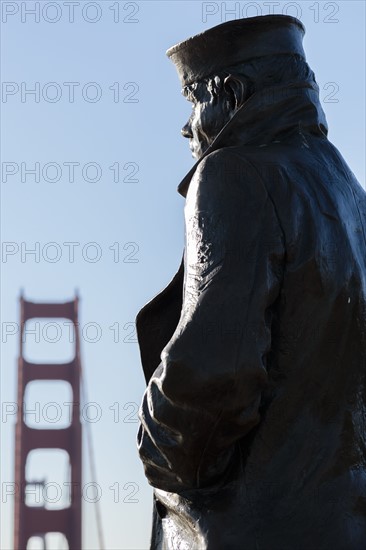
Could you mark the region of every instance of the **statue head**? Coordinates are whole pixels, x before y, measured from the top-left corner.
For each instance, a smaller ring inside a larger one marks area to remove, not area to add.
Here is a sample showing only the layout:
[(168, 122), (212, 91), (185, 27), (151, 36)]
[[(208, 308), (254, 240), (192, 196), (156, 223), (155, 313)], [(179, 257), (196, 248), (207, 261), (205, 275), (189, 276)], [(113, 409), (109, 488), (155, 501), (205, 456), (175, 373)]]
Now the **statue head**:
[(192, 113), (189, 119), (183, 127), (181, 132), (184, 137), (189, 138), (190, 147), (193, 157), (199, 159), (213, 141), (223, 127), (232, 117), (238, 108), (243, 104), (250, 94), (249, 82), (242, 75), (224, 74), (219, 74), (212, 77), (194, 83), (183, 88), (182, 92), (188, 101), (192, 102)]
[(226, 124), (242, 106), (252, 94), (264, 88), (283, 83), (315, 78), (306, 62), (302, 42), (305, 30), (301, 22), (290, 16), (275, 15), (256, 17), (226, 22), (176, 45), (166, 52), (176, 66), (182, 85), (182, 93), (192, 104), (192, 114), (182, 129), (182, 135), (190, 139), (190, 147), (194, 158), (200, 158)]

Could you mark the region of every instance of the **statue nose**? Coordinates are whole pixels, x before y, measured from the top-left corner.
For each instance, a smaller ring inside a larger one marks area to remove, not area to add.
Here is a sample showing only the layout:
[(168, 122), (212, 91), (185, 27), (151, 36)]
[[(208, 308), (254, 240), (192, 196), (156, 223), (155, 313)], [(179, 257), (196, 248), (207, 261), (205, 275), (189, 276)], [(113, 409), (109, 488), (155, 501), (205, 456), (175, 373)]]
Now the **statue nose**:
[(181, 133), (183, 137), (188, 138), (193, 138), (192, 130), (191, 127), (190, 122), (187, 122), (183, 127), (181, 130)]

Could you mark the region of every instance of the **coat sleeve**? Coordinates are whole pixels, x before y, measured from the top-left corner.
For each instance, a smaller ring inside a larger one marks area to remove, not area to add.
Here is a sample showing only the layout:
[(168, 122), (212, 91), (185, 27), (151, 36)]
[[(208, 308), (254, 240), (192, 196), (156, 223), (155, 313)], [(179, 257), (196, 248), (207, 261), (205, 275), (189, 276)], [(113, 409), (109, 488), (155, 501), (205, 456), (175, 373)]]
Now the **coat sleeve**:
[(172, 337), (161, 353), (161, 362), (150, 380), (141, 405), (138, 447), (149, 483), (160, 489), (176, 493), (209, 485), (222, 476), (229, 464), (237, 441), (245, 436), (260, 420), (259, 409), (262, 392), (268, 382), (266, 366), (267, 355), (271, 347), (271, 325), (272, 307), (279, 293), (283, 273), (284, 239), (272, 202), (261, 179), (254, 168), (235, 153), (222, 150), (210, 154), (199, 165), (189, 187), (185, 209), (186, 239), (185, 271), (183, 305), (178, 325)]

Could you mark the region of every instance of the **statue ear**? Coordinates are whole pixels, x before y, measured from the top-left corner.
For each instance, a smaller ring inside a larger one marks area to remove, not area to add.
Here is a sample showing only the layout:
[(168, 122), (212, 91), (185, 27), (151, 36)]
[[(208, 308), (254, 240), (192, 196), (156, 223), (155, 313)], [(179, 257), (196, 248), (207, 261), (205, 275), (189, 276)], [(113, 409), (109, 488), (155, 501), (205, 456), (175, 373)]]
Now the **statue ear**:
[(239, 109), (244, 102), (248, 99), (249, 93), (248, 85), (245, 80), (235, 76), (229, 74), (224, 80), (224, 89), (229, 96), (231, 105), (233, 110)]

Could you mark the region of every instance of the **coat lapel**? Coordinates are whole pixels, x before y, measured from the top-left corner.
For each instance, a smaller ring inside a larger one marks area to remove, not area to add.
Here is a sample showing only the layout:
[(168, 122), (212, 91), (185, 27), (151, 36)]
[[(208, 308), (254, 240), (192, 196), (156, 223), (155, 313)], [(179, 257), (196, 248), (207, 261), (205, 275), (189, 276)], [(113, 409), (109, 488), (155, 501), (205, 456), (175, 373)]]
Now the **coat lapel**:
[(138, 341), (140, 349), (141, 359), (146, 382), (148, 382), (154, 372), (160, 363), (160, 355), (163, 349), (171, 338), (179, 321), (182, 307), (183, 293), (184, 267), (184, 253), (178, 270), (167, 286), (141, 309), (136, 318), (136, 328)]

